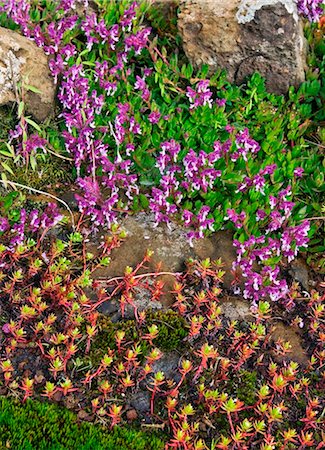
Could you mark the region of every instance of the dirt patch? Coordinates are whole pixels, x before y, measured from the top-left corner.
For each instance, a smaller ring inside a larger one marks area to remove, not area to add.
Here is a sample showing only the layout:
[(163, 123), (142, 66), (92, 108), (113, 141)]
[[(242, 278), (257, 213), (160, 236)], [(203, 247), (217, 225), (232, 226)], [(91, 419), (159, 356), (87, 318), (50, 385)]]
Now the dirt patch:
[[(289, 326), (279, 321), (275, 326), (271, 336), (271, 340), (275, 343), (280, 339), (290, 342), (291, 346), (291, 351), (287, 355), (288, 359), (295, 361), (302, 365), (308, 365), (309, 359), (302, 345), (302, 341), (300, 335), (293, 329)], [(274, 358), (279, 361), (283, 361), (283, 356), (281, 356), (274, 354)]]

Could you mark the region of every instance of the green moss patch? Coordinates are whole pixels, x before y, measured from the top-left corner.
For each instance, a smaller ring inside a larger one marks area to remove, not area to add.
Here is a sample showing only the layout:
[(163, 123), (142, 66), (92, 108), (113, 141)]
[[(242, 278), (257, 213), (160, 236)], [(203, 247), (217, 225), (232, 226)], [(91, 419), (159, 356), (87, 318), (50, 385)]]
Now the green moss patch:
[(11, 399), (0, 397), (0, 449), (31, 450), (98, 450), (102, 449), (109, 450), (159, 450), (164, 448), (164, 444), (155, 434), (145, 434), (139, 431), (117, 427), (110, 431), (100, 426), (84, 422), (78, 422), (77, 416), (68, 410), (62, 409), (55, 405), (33, 401), (28, 401), (23, 405)]

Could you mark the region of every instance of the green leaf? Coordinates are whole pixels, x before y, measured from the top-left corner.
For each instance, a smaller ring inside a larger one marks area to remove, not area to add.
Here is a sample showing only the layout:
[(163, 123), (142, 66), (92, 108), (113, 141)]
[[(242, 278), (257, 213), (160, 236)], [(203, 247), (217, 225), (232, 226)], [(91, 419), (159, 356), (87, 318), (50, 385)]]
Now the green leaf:
[(39, 125), (31, 119), (29, 117), (25, 117), (25, 121), (34, 128), (40, 133), (42, 132), (42, 131)]
[(139, 197), (141, 205), (144, 209), (147, 209), (149, 205), (149, 203), (148, 199), (144, 194), (140, 194)]
[(9, 165), (4, 162), (1, 162), (2, 167), (12, 175), (14, 175), (14, 173)]
[(18, 117), (21, 118), (23, 113), (25, 104), (23, 103), (25, 102), (21, 101), (19, 102), (18, 111)]
[(37, 94), (41, 94), (42, 92), (42, 91), (35, 87), (31, 85), (25, 84), (24, 83), (24, 88), (28, 91), (29, 91), (33, 92)]

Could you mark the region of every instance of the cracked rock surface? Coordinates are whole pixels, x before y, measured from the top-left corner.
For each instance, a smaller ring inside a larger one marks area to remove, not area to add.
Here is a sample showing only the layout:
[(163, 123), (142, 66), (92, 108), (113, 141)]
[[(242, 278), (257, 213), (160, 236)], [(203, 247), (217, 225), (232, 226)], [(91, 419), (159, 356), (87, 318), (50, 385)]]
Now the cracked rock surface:
[(26, 89), (24, 95), (24, 99), (27, 112), (31, 114), (39, 121), (43, 121), (49, 117), (54, 109), (55, 101), (55, 86), (48, 67), (48, 59), (41, 48), (38, 48), (36, 44), (14, 31), (0, 27), (0, 105), (21, 100), (21, 95), (19, 87), (22, 84), (33, 86), (37, 92), (33, 92)]
[(178, 25), (183, 40), (184, 50), (191, 63), (196, 67), (208, 64), (212, 73), (221, 68), (227, 69), (229, 81), (241, 84), (246, 77), (257, 71), (266, 78), (266, 86), (268, 91), (278, 94), (286, 93), (290, 85), (298, 86), (304, 79), (304, 70), (306, 63), (306, 48), (302, 25), (298, 18), (296, 5), (294, 0), (258, 0), (253, 2), (249, 0), (181, 0)]

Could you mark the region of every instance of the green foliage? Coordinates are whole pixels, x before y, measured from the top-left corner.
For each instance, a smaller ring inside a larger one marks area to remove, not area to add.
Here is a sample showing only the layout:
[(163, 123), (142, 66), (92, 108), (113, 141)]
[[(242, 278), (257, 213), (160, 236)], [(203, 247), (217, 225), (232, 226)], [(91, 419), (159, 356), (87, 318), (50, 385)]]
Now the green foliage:
[[(315, 24), (306, 26), (305, 30), (310, 49), (307, 79), (298, 89), (290, 88), (288, 96), (278, 96), (267, 92), (263, 78), (256, 73), (241, 87), (228, 84), (225, 72), (219, 71), (210, 77), (210, 86), (216, 98), (226, 99), (226, 107), (206, 106), (190, 111), (186, 91), (187, 87), (195, 88), (197, 82), (208, 77), (208, 67), (202, 67), (198, 72), (186, 61), (177, 32), (177, 1), (173, 4), (154, 6), (142, 1), (138, 12), (136, 27), (152, 26), (151, 44), (138, 59), (132, 60), (124, 81), (117, 84), (117, 91), (113, 96), (107, 97), (104, 109), (96, 119), (96, 128), (107, 128), (117, 115), (117, 104), (129, 103), (130, 113), (140, 125), (142, 133), (138, 136), (130, 134), (127, 143), (134, 144), (136, 149), (132, 157), (134, 170), (138, 177), (142, 192), (134, 198), (133, 207), (135, 212), (149, 207), (145, 194), (150, 186), (159, 186), (160, 176), (155, 164), (161, 143), (174, 138), (181, 146), (185, 154), (189, 149), (211, 151), (215, 139), (223, 141), (228, 137), (223, 128), (229, 123), (239, 129), (247, 127), (253, 139), (261, 143), (261, 150), (256, 158), (248, 158), (247, 167), (219, 161), (219, 169), (223, 171), (222, 181), (216, 180), (214, 187), (210, 192), (185, 192), (181, 205), (196, 214), (204, 203), (214, 211), (215, 230), (224, 227), (223, 218), (227, 209), (240, 207), (248, 215), (247, 228), (251, 234), (259, 233), (255, 217), (257, 209), (263, 207), (266, 197), (259, 193), (251, 192), (247, 195), (236, 191), (238, 184), (247, 173), (255, 175), (262, 166), (275, 163), (279, 166), (271, 180), (267, 195), (275, 195), (292, 179), (295, 167), (302, 166), (305, 172), (303, 178), (293, 181), (294, 201), (298, 202), (293, 218), (296, 222), (306, 217), (320, 216), (324, 200), (324, 175), (325, 161), (321, 150), (325, 141), (325, 137), (322, 125), (325, 119), (324, 52), (323, 28)], [(90, 84), (89, 89), (102, 93), (95, 78), (95, 63), (106, 60), (111, 64), (116, 55), (107, 55), (102, 45), (94, 45), (90, 50), (85, 47), (85, 39), (80, 31), (67, 32), (64, 38), (66, 43), (71, 42), (77, 47), (78, 54), (75, 62), (83, 64)], [(4, 163), (11, 169), (16, 181), (31, 180), (31, 186), (45, 187), (53, 178), (65, 182), (64, 173), (77, 173), (73, 168), (61, 171), (56, 169), (56, 164), (40, 167), (41, 177), (19, 174), (6, 159)], [(103, 18), (108, 28), (116, 22), (130, 1), (97, 0), (98, 20)], [(61, 133), (65, 125), (61, 122), (41, 125), (41, 136), (47, 139), (55, 152), (63, 152), (64, 146)], [(40, 8), (32, 7), (32, 19), (43, 27), (62, 13), (55, 11), (55, 2), (42, 2)], [(134, 88), (137, 75), (141, 76), (143, 68), (153, 68), (153, 76), (146, 79), (151, 95), (149, 102), (144, 102), (139, 91)], [(321, 236), (321, 222), (315, 221), (311, 230), (312, 246), (318, 253), (325, 250), (324, 242)], [(114, 137), (108, 133), (101, 138), (109, 147), (112, 161), (116, 156), (116, 145)], [(161, 117), (157, 124), (150, 123), (147, 116), (152, 111), (160, 111)], [(1, 17), (1, 23), (9, 27), (13, 26), (5, 17)], [(123, 157), (125, 143), (119, 149)], [(37, 165), (43, 165), (42, 159), (37, 158)], [(29, 124), (32, 133), (36, 128)], [(168, 13), (162, 15), (161, 7)], [(51, 161), (56, 157), (46, 155)]]
[(158, 336), (153, 342), (160, 349), (166, 351), (171, 351), (179, 347), (180, 343), (188, 334), (188, 327), (185, 319), (175, 311), (170, 310), (166, 311), (150, 311), (146, 313), (146, 322), (141, 326), (134, 320), (123, 320), (113, 323), (109, 317), (101, 315), (99, 319), (99, 332), (94, 341), (89, 359), (93, 365), (98, 363), (106, 352), (108, 348), (115, 349), (117, 348), (115, 337), (118, 330), (125, 331), (125, 342), (139, 342), (141, 346), (142, 355), (147, 353), (149, 347), (147, 341), (141, 340), (141, 336), (147, 332), (149, 327), (154, 324), (157, 325), (159, 331)]
[(17, 222), (20, 218), (20, 211), (22, 206), (26, 199), (22, 193), (18, 193), (17, 191), (12, 191), (14, 192), (10, 192), (3, 196), (0, 196), (0, 215), (8, 218), (11, 223)]
[(153, 4), (149, 3), (145, 13), (145, 17), (153, 31), (154, 34), (157, 35), (162, 45), (164, 45), (169, 53), (177, 53), (182, 56), (182, 61), (186, 64), (186, 58), (181, 45), (181, 38), (179, 34), (178, 35), (177, 20), (178, 0), (175, 0), (166, 4), (164, 2)]
[(256, 401), (257, 383), (257, 372), (255, 371), (249, 372), (251, 371), (243, 370), (236, 374), (237, 385), (234, 386), (234, 391), (237, 397), (247, 405), (254, 405)]
[(45, 161), (39, 161), (37, 165), (37, 170), (32, 170), (30, 167), (27, 171), (25, 166), (18, 167), (11, 163), (7, 163), (12, 170), (12, 174), (8, 174), (8, 178), (12, 181), (43, 190), (48, 191), (50, 187), (54, 188), (58, 184), (66, 183), (72, 181), (72, 169), (66, 164), (57, 158), (53, 157), (45, 158)]
[(93, 450), (97, 449), (114, 450), (158, 450), (164, 448), (164, 443), (154, 434), (148, 434), (128, 428), (115, 427), (111, 432), (100, 426), (78, 421), (76, 415), (53, 404), (44, 403), (37, 401), (28, 401), (23, 405), (11, 399), (0, 397), (0, 449), (4, 450), (9, 448), (17, 450)]

